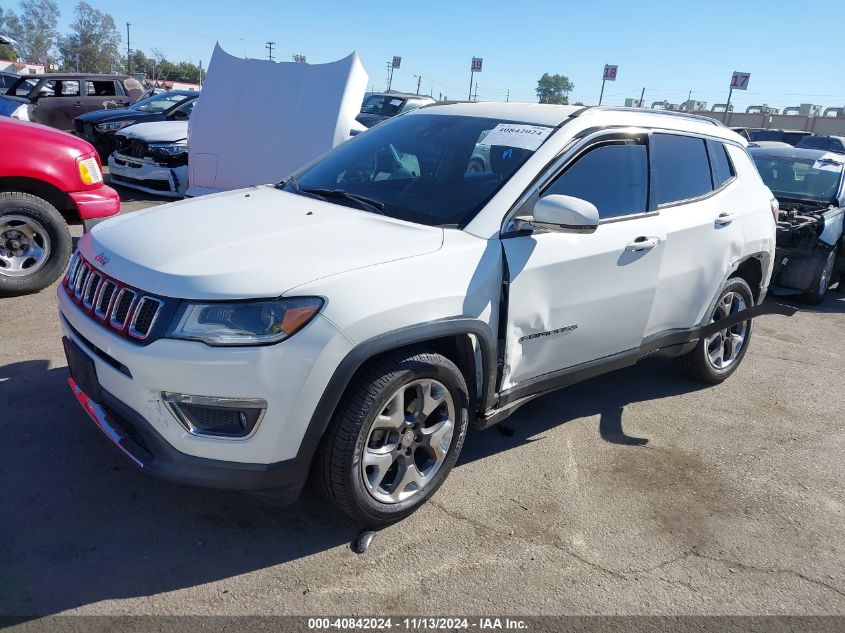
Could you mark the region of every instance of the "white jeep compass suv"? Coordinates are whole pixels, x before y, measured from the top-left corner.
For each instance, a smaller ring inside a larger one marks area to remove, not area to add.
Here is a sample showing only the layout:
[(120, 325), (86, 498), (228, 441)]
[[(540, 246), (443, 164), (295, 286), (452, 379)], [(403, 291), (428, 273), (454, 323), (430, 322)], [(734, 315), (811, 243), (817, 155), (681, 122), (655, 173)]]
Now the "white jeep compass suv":
[[(311, 472), (330, 501), (354, 518), (371, 525), (406, 517), (438, 489), (459, 457), (469, 423), (488, 428), (534, 397), (658, 353), (676, 357), (682, 371), (713, 384), (735, 372), (749, 346), (752, 316), (774, 309), (758, 306), (768, 288), (775, 240), (772, 194), (762, 182), (740, 136), (708, 118), (651, 111), (505, 103), (468, 103), (427, 106), (383, 123), (341, 145), (281, 183), (192, 199), (118, 217), (83, 236), (58, 294), (71, 387), (89, 415), (125, 456), (143, 470), (177, 482), (241, 490), (280, 489), (296, 497)], [(489, 156), (483, 170), (468, 169), (473, 154)]]

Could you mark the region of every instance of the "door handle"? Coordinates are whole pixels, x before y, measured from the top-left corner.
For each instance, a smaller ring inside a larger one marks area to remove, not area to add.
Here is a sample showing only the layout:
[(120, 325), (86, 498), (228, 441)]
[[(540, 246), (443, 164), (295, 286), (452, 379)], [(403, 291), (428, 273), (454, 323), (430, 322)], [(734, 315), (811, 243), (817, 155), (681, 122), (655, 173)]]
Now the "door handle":
[(634, 252), (651, 249), (657, 246), (660, 242), (660, 238), (656, 237), (652, 237), (640, 236), (625, 246), (625, 250)]
[(733, 222), (736, 218), (735, 214), (727, 213), (720, 213), (718, 217), (716, 218), (715, 222), (716, 226), (724, 226), (729, 224)]

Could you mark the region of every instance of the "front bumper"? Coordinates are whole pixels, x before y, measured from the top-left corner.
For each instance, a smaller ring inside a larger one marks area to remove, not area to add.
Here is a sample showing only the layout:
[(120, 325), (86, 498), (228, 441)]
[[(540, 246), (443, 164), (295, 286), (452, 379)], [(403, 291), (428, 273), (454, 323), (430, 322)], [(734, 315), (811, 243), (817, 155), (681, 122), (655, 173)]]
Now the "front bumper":
[(80, 218), (84, 221), (89, 220), (106, 218), (118, 214), (120, 209), (120, 198), (118, 192), (110, 186), (104, 184), (96, 189), (81, 191), (67, 193), (75, 205)]
[[(137, 345), (97, 323), (69, 299), (63, 286), (59, 285), (58, 296), (63, 333), (94, 363), (96, 387), (84, 397), (102, 410), (104, 417), (96, 418), (81, 399), (84, 408), (113, 443), (118, 443), (131, 453), (133, 461), (145, 471), (170, 480), (193, 485), (246, 490), (282, 488), (293, 494), (305, 483), (316, 442), (309, 432), (317, 405), (335, 366), (348, 352), (352, 344), (326, 318), (317, 317), (295, 336), (277, 345), (233, 348), (213, 347), (198, 342), (161, 339), (146, 345)], [(192, 434), (183, 426), (161, 398), (164, 392), (235, 398), (262, 398), (268, 403), (264, 416), (252, 435), (245, 438), (221, 438)]]
[(148, 159), (139, 159), (125, 156), (115, 151), (109, 156), (108, 163), (111, 181), (117, 184), (157, 195), (171, 197), (183, 197), (188, 186), (188, 165), (170, 167), (159, 165)]

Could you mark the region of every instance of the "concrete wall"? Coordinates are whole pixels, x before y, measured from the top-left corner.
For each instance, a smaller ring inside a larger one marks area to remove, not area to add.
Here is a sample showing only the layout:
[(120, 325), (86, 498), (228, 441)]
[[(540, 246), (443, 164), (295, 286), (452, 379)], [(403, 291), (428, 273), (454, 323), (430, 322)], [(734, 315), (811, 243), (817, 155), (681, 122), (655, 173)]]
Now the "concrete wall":
[[(828, 135), (845, 136), (845, 117), (813, 117), (797, 115), (776, 115), (752, 114), (731, 112), (725, 123), (728, 127), (768, 128), (777, 129), (800, 130), (812, 132), (816, 134)], [(724, 121), (724, 112), (701, 111), (694, 114), (716, 119), (720, 121)]]

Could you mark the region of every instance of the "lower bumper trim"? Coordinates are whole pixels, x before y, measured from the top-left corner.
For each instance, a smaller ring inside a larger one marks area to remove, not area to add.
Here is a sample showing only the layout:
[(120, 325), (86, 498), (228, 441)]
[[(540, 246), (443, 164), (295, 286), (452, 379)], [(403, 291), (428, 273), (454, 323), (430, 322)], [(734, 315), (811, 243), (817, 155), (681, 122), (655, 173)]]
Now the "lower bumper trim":
[(266, 464), (231, 462), (188, 455), (172, 447), (142, 416), (104, 389), (100, 389), (100, 404), (83, 392), (71, 376), (69, 383), (75, 396), (85, 411), (101, 431), (120, 452), (142, 470), (159, 478), (181, 484), (212, 488), (247, 491), (273, 490), (280, 499), (292, 502), (298, 497), (307, 480), (310, 464), (298, 459)]

